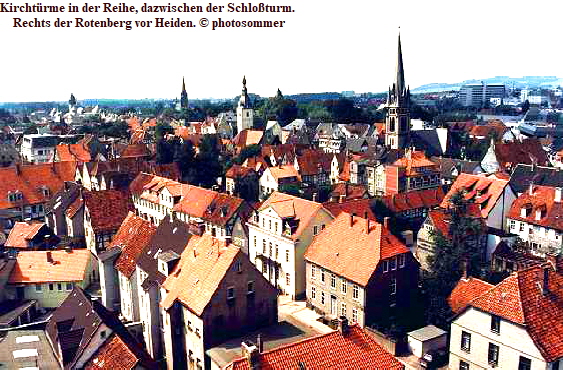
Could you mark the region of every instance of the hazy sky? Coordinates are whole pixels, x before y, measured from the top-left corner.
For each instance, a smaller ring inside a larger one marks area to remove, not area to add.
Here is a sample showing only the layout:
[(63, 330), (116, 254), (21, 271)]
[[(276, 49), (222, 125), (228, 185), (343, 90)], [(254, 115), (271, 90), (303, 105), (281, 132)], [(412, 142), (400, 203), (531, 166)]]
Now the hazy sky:
[[(398, 25), (401, 29), (406, 82), (412, 88), (431, 82), (455, 82), (472, 78), (483, 78), (505, 75), (516, 77), (527, 75), (556, 75), (563, 78), (563, 48), (561, 44), (561, 19), (563, 4), (562, 0), (523, 2), (491, 0), (453, 1), (289, 0), (272, 0), (269, 5), (292, 5), (295, 13), (131, 14), (117, 13), (12, 14), (0, 12), (0, 31), (3, 49), (0, 66), (0, 101), (26, 101), (67, 100), (72, 91), (79, 100), (89, 98), (174, 98), (180, 96), (181, 78), (185, 76), (189, 98), (228, 98), (240, 94), (242, 77), (246, 74), (248, 91), (264, 96), (273, 96), (279, 87), (284, 94), (352, 90), (357, 92), (384, 91), (393, 80), (396, 58)], [(131, 30), (90, 28), (12, 28), (14, 15), (26, 20), (82, 17), (86, 19), (139, 20), (159, 17), (198, 20), (205, 16), (211, 21), (220, 17), (224, 20), (286, 20), (284, 28), (261, 29), (253, 28), (135, 28)], [(149, 5), (166, 5), (168, 0), (146, 0)], [(130, 5), (141, 6), (145, 0), (121, 0)], [(210, 1), (187, 0), (188, 4), (206, 6)], [(54, 0), (43, 3), (68, 5), (68, 1)], [(213, 2), (225, 6), (229, 0)], [(73, 4), (82, 6), (83, 2), (73, 0)], [(98, 6), (102, 2), (88, 2)], [(20, 4), (24, 0), (12, 0)]]

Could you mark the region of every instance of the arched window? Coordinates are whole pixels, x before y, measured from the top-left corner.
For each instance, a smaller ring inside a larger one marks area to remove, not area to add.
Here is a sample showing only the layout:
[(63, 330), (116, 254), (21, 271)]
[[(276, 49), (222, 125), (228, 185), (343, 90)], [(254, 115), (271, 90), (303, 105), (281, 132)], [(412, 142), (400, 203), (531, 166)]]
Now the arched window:
[(393, 117), (391, 117), (389, 121), (389, 131), (391, 132), (395, 132), (396, 128), (395, 125), (396, 127), (395, 118)]

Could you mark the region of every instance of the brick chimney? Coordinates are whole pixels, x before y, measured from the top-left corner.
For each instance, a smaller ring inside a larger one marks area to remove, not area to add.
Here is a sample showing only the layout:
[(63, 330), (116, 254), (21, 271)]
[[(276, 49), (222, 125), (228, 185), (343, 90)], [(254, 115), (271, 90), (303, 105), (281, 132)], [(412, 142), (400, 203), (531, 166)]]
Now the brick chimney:
[(46, 254), (47, 262), (51, 264), (55, 263), (54, 262), (54, 258), (53, 260), (52, 252), (51, 251), (47, 251)]
[(344, 316), (340, 316), (338, 319), (338, 331), (344, 336), (348, 334), (349, 330), (349, 326), (347, 318)]
[(242, 355), (247, 361), (250, 368), (251, 369), (258, 369), (259, 367), (260, 354), (257, 347), (254, 345), (250, 343), (242, 342), (241, 345)]

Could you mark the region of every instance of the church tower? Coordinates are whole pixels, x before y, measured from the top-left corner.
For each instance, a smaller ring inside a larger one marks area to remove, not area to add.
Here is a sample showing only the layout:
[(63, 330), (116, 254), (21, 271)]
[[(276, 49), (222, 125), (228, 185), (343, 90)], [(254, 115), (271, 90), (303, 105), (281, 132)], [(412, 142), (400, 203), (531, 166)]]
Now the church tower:
[(243, 81), (243, 87), (241, 97), (240, 97), (237, 109), (237, 133), (242, 131), (246, 129), (251, 129), (253, 126), (253, 118), (254, 113), (253, 109), (252, 104), (248, 95), (246, 85), (246, 79), (244, 76)]
[(185, 85), (185, 80), (183, 76), (182, 83), (182, 88), (180, 102), (180, 108), (183, 116), (184, 124), (185, 125), (187, 126), (189, 124), (188, 97)]
[(76, 109), (77, 101), (72, 92), (69, 101), (69, 113), (73, 113), (72, 114), (76, 113)]
[(398, 52), (395, 81), (392, 87), (389, 88), (387, 102), (388, 111), (386, 118), (386, 123), (385, 144), (392, 149), (404, 149), (409, 147), (410, 143), (410, 132), (411, 128), (410, 119), (410, 88), (405, 85), (400, 35), (399, 33), (398, 40)]

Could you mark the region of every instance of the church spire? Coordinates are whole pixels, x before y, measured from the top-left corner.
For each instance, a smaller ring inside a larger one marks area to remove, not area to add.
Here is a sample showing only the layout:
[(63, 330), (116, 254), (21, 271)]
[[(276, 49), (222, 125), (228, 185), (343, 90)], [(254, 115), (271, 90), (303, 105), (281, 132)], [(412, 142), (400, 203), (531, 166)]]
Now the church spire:
[(405, 86), (404, 72), (402, 56), (401, 41), (400, 37), (400, 33), (399, 31), (398, 40), (398, 52), (396, 70), (396, 79), (395, 84), (397, 96), (401, 96), (404, 92)]
[(185, 79), (183, 76), (182, 83), (182, 92), (185, 92), (186, 90), (185, 83)]
[(182, 89), (181, 94), (180, 105), (181, 109), (187, 110), (188, 108), (188, 97), (185, 85), (185, 79), (183, 76), (182, 83)]

